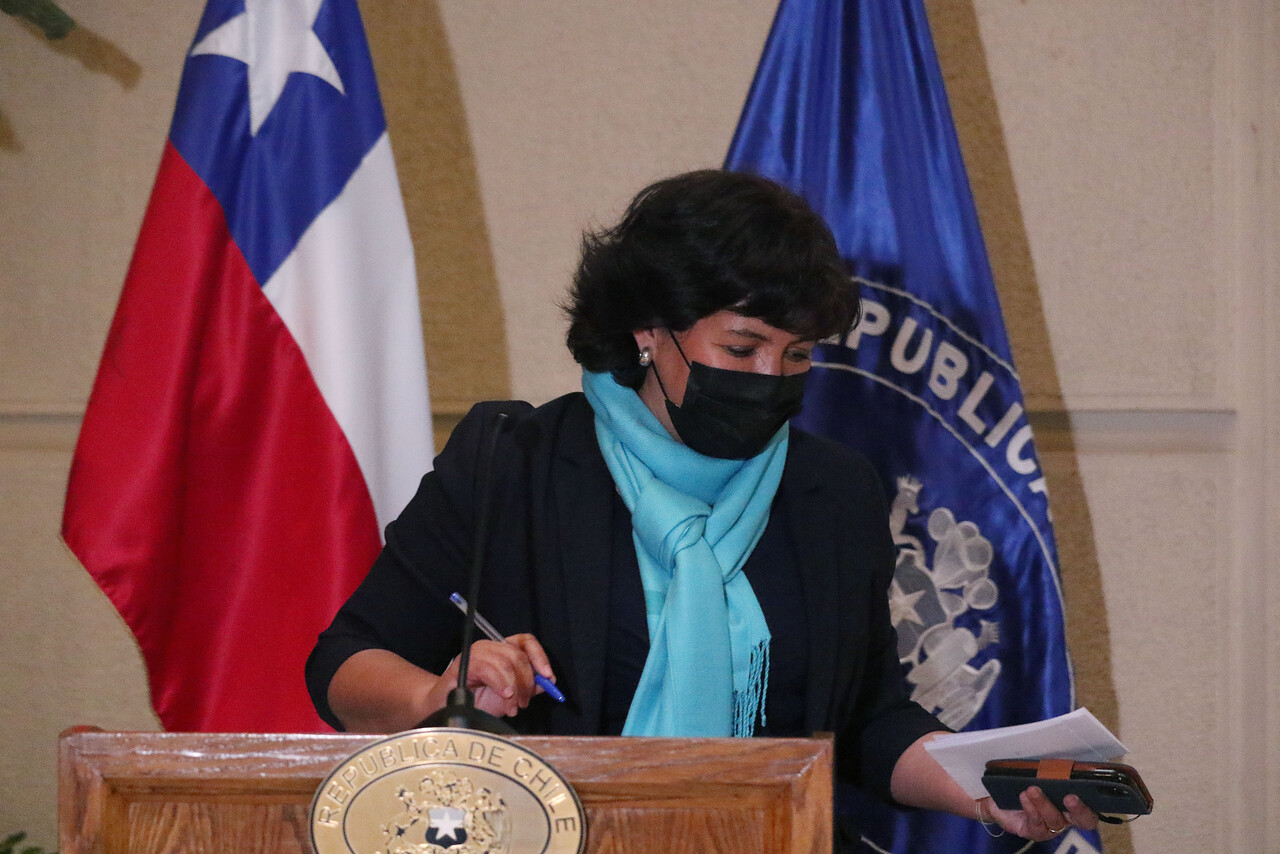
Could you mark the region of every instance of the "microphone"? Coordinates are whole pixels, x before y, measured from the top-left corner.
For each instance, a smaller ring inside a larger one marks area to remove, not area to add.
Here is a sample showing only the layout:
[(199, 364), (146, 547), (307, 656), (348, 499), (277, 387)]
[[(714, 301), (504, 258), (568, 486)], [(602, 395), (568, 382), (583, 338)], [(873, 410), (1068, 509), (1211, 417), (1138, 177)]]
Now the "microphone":
[(422, 721), (418, 727), (445, 727), (477, 730), (499, 735), (516, 735), (516, 731), (505, 721), (476, 707), (473, 693), (467, 685), (470, 655), (475, 629), (476, 612), (474, 604), (479, 598), (493, 487), (493, 465), (499, 438), (507, 429), (509, 421), (507, 413), (499, 413), (479, 472), (475, 542), (470, 569), (468, 604), (465, 614), (457, 684), (451, 691), (445, 706)]

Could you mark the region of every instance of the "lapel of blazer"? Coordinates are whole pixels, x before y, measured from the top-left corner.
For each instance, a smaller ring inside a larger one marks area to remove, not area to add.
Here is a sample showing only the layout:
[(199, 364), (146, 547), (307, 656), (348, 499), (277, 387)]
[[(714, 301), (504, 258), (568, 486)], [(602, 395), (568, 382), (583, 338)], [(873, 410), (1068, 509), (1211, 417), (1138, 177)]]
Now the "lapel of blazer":
[(582, 725), (585, 733), (597, 733), (601, 724), (608, 617), (613, 493), (615, 486), (597, 446), (592, 412), (584, 397), (567, 414), (562, 424), (551, 470), (565, 597), (566, 622), (576, 685), (566, 687), (581, 705)]
[(806, 605), (809, 643), (805, 726), (810, 731), (828, 730), (831, 726), (829, 712), (837, 668), (839, 590), (837, 566), (838, 551), (834, 534), (841, 521), (835, 518), (821, 480), (822, 460), (816, 455), (814, 446), (793, 430), (790, 450), (780, 487), (790, 532), (797, 555)]

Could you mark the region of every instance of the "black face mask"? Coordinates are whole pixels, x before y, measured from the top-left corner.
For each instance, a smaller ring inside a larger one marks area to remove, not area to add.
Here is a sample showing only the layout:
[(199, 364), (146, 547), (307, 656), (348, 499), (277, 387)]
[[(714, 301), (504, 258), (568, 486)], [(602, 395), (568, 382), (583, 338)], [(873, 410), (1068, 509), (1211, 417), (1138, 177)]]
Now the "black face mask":
[(682, 404), (676, 406), (663, 390), (668, 414), (678, 434), (687, 446), (706, 456), (728, 459), (747, 459), (761, 452), (770, 440), (789, 419), (801, 411), (806, 373), (781, 376), (715, 368), (697, 362), (689, 363), (689, 374)]

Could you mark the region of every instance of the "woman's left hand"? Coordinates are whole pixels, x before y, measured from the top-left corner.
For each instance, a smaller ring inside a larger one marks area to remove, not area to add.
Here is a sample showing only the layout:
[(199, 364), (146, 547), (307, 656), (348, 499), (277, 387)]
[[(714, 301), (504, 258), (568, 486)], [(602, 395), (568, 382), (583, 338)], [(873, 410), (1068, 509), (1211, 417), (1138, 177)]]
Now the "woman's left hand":
[(1067, 795), (1064, 801), (1065, 813), (1056, 808), (1039, 787), (1031, 786), (1020, 795), (1022, 810), (1004, 810), (996, 807), (990, 798), (983, 798), (979, 803), (979, 812), (982, 817), (988, 817), (1009, 832), (1030, 840), (1041, 841), (1051, 839), (1072, 827), (1094, 831), (1098, 825), (1098, 816), (1074, 795)]

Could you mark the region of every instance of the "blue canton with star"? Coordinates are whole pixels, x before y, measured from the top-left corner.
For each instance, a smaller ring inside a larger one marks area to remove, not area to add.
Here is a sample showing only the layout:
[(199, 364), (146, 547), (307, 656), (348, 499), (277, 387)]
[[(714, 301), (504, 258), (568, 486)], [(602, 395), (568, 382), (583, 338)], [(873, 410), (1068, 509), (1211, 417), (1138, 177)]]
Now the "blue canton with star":
[(260, 284), (267, 282), (320, 211), (333, 201), (386, 128), (358, 9), (354, 0), (210, 0), (186, 62), (170, 137), (176, 149), (207, 185), (224, 209), (232, 236)]

